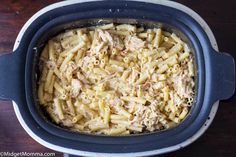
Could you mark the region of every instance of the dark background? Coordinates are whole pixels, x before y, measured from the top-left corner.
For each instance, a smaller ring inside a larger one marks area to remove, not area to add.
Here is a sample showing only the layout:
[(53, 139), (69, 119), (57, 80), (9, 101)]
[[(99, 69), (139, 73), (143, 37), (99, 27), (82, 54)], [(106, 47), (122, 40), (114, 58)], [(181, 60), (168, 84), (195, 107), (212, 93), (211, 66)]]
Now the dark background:
[[(232, 157), (236, 156), (236, 101), (227, 102), (221, 102), (215, 118), (212, 124), (202, 137), (201, 137), (195, 142), (189, 146), (181, 150), (164, 155), (166, 157), (206, 157), (204, 156), (211, 157), (211, 156), (218, 157)], [(204, 18), (211, 28), (217, 40), (220, 51), (227, 52), (236, 57), (236, 0), (226, 0), (222, 2), (221, 0), (179, 0), (179, 2), (191, 8)], [(56, 1), (57, 0), (0, 0), (0, 53), (5, 52), (11, 52), (17, 35), (25, 22), (35, 13), (42, 8)], [(31, 152), (55, 152), (48, 149), (34, 141), (24, 130), (20, 125), (15, 115), (11, 102), (6, 102), (0, 101), (0, 151)], [(57, 152), (56, 156), (62, 156), (62, 153)]]

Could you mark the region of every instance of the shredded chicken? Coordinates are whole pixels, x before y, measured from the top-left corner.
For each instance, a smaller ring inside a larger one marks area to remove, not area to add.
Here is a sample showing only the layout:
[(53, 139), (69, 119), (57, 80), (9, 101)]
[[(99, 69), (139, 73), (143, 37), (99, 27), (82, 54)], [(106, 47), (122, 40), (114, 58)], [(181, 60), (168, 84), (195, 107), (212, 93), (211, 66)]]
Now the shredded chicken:
[(158, 129), (159, 129), (159, 127), (158, 114), (159, 112), (157, 108), (158, 104), (158, 102), (154, 100), (149, 106), (145, 106), (139, 105), (139, 107), (137, 111), (135, 112), (134, 113), (135, 116), (132, 122), (134, 122), (146, 127), (147, 130), (152, 131)]
[(95, 48), (95, 50), (96, 54), (100, 54), (99, 53), (105, 45), (105, 42), (102, 42), (98, 44)]
[(119, 50), (123, 50), (124, 48), (124, 44), (121, 38), (115, 35), (113, 37), (113, 47)]
[(82, 83), (77, 79), (72, 79), (71, 84), (71, 91), (70, 92), (72, 97), (75, 98), (78, 96), (82, 87)]
[(67, 114), (63, 120), (62, 119), (62, 124), (67, 127), (72, 127), (74, 125), (69, 115), (68, 117)]
[(69, 81), (73, 78), (73, 73), (77, 68), (77, 67), (75, 63), (76, 62), (71, 61), (69, 62), (68, 63), (65, 67), (64, 70), (65, 70), (62, 74), (66, 79), (67, 77), (68, 82)]
[(127, 50), (133, 51), (138, 50), (142, 48), (144, 48), (145, 43), (146, 42), (136, 36), (132, 36), (130, 35), (126, 37), (124, 43), (125, 41), (125, 46)]
[(110, 44), (109, 45), (113, 46), (114, 42), (113, 44), (113, 40), (112, 37), (109, 32), (100, 30), (101, 29), (98, 29), (99, 37), (104, 41), (102, 42), (106, 42)]
[(98, 30), (99, 34), (99, 36), (102, 40), (103, 42), (108, 43), (108, 44), (111, 48), (115, 48), (119, 50), (123, 50), (124, 46), (123, 42), (122, 42), (121, 38), (115, 35), (112, 36), (109, 32), (100, 30)]
[(192, 90), (193, 88), (192, 83), (192, 79), (186, 74), (181, 74), (183, 75), (178, 75), (171, 78), (171, 80), (172, 80), (175, 91), (176, 91), (180, 98), (186, 98), (190, 96), (192, 93), (193, 95), (193, 90)]

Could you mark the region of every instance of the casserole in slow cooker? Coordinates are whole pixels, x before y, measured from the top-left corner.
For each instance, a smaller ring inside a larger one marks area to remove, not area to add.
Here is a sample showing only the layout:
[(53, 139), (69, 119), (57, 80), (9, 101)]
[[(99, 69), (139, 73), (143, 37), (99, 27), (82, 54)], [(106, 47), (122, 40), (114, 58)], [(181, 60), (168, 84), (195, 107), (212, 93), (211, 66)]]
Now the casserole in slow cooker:
[[(122, 154), (142, 152), (147, 152), (148, 155), (156, 153), (150, 151), (165, 149), (179, 144), (189, 139), (195, 135), (205, 123), (210, 113), (212, 106), (216, 101), (229, 98), (234, 93), (235, 79), (234, 61), (232, 57), (225, 53), (216, 52), (213, 48), (206, 33), (198, 22), (189, 15), (177, 9), (165, 5), (141, 2), (129, 1), (106, 1), (88, 2), (80, 3), (67, 1), (59, 3), (58, 7), (46, 11), (35, 18), (25, 30), (18, 47), (13, 53), (0, 56), (0, 74), (5, 77), (0, 77), (0, 97), (4, 99), (9, 99), (14, 101), (18, 106), (17, 114), (22, 117), (21, 122), (27, 126), (27, 131), (34, 134), (35, 139), (40, 139), (44, 141), (46, 146), (57, 146), (58, 151), (63, 150), (69, 152), (73, 150), (81, 154), (90, 152)], [(40, 53), (49, 39), (65, 30), (80, 27), (84, 27), (100, 24), (101, 18), (103, 23), (116, 23), (137, 24), (149, 28), (157, 28), (161, 27), (163, 30), (177, 34), (182, 40), (188, 44), (194, 56), (195, 69), (196, 73), (195, 78), (195, 93), (194, 102), (188, 115), (183, 122), (175, 127), (162, 131), (122, 136), (91, 135), (78, 132), (69, 131), (54, 124), (45, 117), (44, 111), (39, 107), (37, 99), (37, 81), (38, 65)], [(165, 2), (167, 3), (176, 4), (173, 2)]]
[(50, 39), (44, 47), (40, 56), (39, 65), (40, 71), (38, 85), (38, 96), (39, 102), (42, 107), (50, 116), (55, 123), (66, 127), (72, 130), (81, 132), (111, 135), (124, 135), (144, 132), (145, 131), (161, 130), (173, 127), (180, 123), (186, 116), (193, 102), (194, 96), (194, 75), (193, 55), (190, 51), (189, 46), (179, 38), (176, 34), (164, 31), (160, 28), (145, 29), (143, 26), (137, 27), (136, 25), (124, 24), (115, 25), (111, 23), (106, 25), (79, 28), (68, 30)]

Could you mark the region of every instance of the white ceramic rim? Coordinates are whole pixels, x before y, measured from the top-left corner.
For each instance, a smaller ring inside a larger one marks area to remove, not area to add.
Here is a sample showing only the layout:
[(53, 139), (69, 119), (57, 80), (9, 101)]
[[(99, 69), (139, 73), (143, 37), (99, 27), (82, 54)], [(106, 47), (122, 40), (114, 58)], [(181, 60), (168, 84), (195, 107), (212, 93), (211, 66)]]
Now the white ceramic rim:
[[(182, 148), (187, 146), (197, 140), (207, 129), (212, 122), (218, 109), (219, 101), (215, 102), (212, 108), (209, 116), (210, 118), (205, 123), (199, 130), (197, 133), (185, 141), (176, 145), (160, 149), (148, 151), (139, 152), (121, 153), (107, 153), (91, 152), (78, 150), (64, 147), (53, 144), (46, 141), (45, 141), (35, 134), (27, 125), (22, 117), (17, 104), (13, 101), (12, 101), (15, 113), (21, 125), (28, 134), (36, 141), (46, 147), (53, 150), (74, 155), (89, 156), (120, 156), (127, 157), (136, 156), (134, 157), (143, 156), (156, 155), (171, 152)], [(188, 14), (194, 18), (195, 20), (199, 22), (199, 23), (206, 32), (214, 49), (218, 51), (218, 48), (216, 40), (211, 30), (207, 24), (198, 14), (188, 7), (176, 2), (167, 0), (133, 0), (136, 1), (140, 1), (158, 4), (178, 9)], [(64, 1), (52, 4), (42, 9), (33, 15), (25, 24), (22, 28), (17, 37), (14, 46), (13, 51), (17, 49), (18, 46), (25, 31), (34, 20), (41, 15), (51, 10), (56, 8), (73, 4), (93, 1), (97, 1), (95, 0), (71, 0), (69, 1)]]

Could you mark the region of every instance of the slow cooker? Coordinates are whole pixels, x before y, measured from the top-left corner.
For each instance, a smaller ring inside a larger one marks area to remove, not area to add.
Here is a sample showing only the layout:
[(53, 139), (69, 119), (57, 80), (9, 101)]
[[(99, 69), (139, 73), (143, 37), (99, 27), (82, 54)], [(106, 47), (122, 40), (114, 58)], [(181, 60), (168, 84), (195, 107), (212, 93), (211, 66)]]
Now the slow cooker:
[[(196, 13), (187, 7), (176, 2), (161, 0), (131, 1), (104, 1), (82, 0), (71, 0), (53, 4), (42, 9), (29, 19), (20, 32), (17, 38), (14, 46), (13, 53), (8, 53), (0, 56), (0, 98), (4, 100), (12, 100), (15, 112), (19, 121), (28, 134), (34, 139), (44, 146), (54, 150), (70, 154), (85, 156), (143, 156), (167, 153), (185, 147), (201, 136), (209, 126), (215, 116), (218, 106), (220, 100), (227, 99), (231, 97), (234, 92), (235, 84), (235, 67), (233, 57), (226, 53), (219, 53), (216, 41), (210, 29), (204, 20)], [(170, 129), (148, 133), (119, 136), (92, 135), (73, 132), (59, 127), (50, 122), (44, 115), (37, 102), (36, 90), (37, 68), (39, 55), (46, 41), (51, 37), (66, 29), (102, 24), (111, 22), (120, 23), (138, 24), (147, 27), (160, 27), (168, 31), (174, 32), (190, 45), (191, 49), (194, 54), (195, 66), (197, 72), (196, 81), (196, 95), (194, 99), (194, 103), (187, 118), (179, 125)]]

